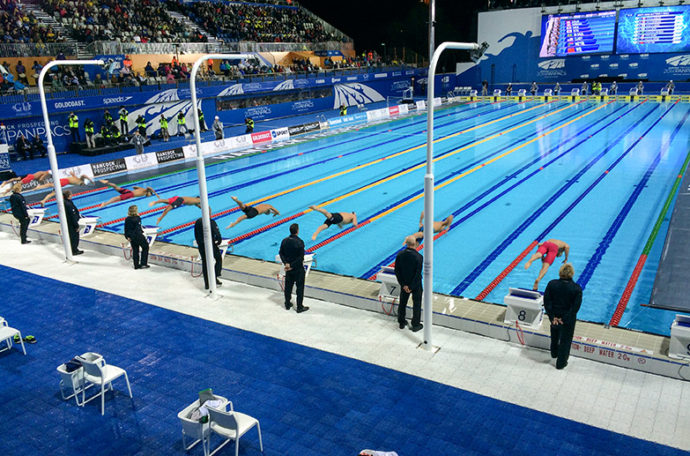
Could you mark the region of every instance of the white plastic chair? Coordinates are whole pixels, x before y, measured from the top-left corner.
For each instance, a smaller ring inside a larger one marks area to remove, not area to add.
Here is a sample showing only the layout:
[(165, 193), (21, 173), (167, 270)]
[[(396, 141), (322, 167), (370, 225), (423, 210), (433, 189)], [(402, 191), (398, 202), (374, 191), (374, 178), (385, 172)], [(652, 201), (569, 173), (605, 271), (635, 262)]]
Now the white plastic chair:
[(210, 455), (213, 456), (231, 440), (235, 440), (235, 456), (239, 456), (239, 439), (249, 430), (256, 426), (259, 434), (260, 448), (261, 452), (263, 452), (262, 438), (261, 433), (260, 424), (258, 420), (248, 415), (237, 412), (227, 412), (209, 407), (209, 416), (210, 430), (226, 439), (223, 443), (216, 448)]
[[(92, 361), (80, 356), (84, 370), (84, 379), (89, 383), (101, 386), (101, 392), (89, 398), (89, 401), (99, 396), (101, 397), (101, 414), (104, 415), (104, 397), (107, 385), (109, 390), (113, 390), (111, 382), (124, 375), (127, 385), (130, 399), (132, 396), (131, 388), (126, 371), (123, 369), (113, 365), (107, 365), (104, 358), (101, 356)], [(86, 387), (82, 391), (82, 405), (86, 403), (85, 396)]]
[[(201, 441), (202, 445), (204, 456), (208, 456), (209, 452), (209, 441), (210, 431), (209, 422), (202, 423), (189, 417), (193, 410), (200, 406), (200, 401), (197, 399), (196, 401), (178, 413), (178, 418), (182, 424), (183, 446), (184, 450), (188, 451)], [(222, 396), (214, 395), (214, 398), (223, 402), (221, 410), (226, 410), (228, 403), (230, 406), (230, 410), (233, 411), (233, 407), (232, 403)], [(195, 439), (190, 445), (187, 445), (187, 438)]]
[(14, 336), (18, 335), (22, 348), (24, 355), (26, 355), (26, 351), (21, 333), (19, 330), (8, 326), (7, 322), (4, 318), (0, 317), (0, 343), (5, 342), (8, 348), (3, 348), (0, 352), (11, 350)]

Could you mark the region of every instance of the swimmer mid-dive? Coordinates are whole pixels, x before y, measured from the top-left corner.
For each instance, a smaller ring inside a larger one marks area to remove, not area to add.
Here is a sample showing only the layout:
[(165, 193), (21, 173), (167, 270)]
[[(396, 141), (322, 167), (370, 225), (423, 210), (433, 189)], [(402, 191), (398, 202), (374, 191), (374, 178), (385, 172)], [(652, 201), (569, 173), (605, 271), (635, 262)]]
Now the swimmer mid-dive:
[(106, 180), (99, 180), (99, 182), (112, 188), (117, 191), (121, 195), (113, 197), (107, 201), (103, 202), (100, 206), (101, 208), (113, 203), (120, 201), (124, 201), (132, 198), (156, 195), (156, 197), (161, 198), (152, 187), (145, 187), (133, 186), (133, 190), (126, 189), (118, 186)]
[[(442, 221), (433, 221), (433, 232), (438, 233), (442, 231), (447, 230), (453, 222), (454, 217), (452, 214)], [(423, 223), (424, 217), (424, 211), (422, 211), (420, 216), (418, 232), (413, 235), (418, 242), (424, 238), (424, 234), (423, 231), (424, 227)]]
[(540, 281), (545, 275), (550, 266), (552, 265), (556, 257), (560, 257), (565, 251), (565, 258), (563, 262), (564, 263), (568, 262), (569, 252), (569, 245), (561, 240), (554, 239), (550, 239), (546, 241), (538, 244), (537, 252), (535, 252), (525, 264), (525, 269), (528, 269), (535, 260), (541, 258), (542, 266), (537, 278), (534, 283), (533, 289), (537, 290)]
[(319, 233), (334, 224), (341, 228), (345, 225), (351, 223), (356, 227), (358, 224), (355, 212), (338, 212), (332, 213), (313, 205), (308, 207), (309, 208), (322, 214), (327, 218), (322, 225), (317, 228), (311, 239), (314, 241)]
[(51, 171), (36, 171), (36, 172), (28, 174), (18, 177), (12, 178), (0, 184), (0, 196), (11, 193), (14, 183), (21, 182), (23, 186), (35, 180), (40, 184), (44, 184), (46, 180), (51, 176)]
[[(60, 178), (60, 185), (63, 187), (70, 185), (78, 186), (82, 186), (86, 185), (89, 180), (92, 184), (94, 182), (93, 179), (85, 175), (78, 176), (73, 172), (66, 178)], [(39, 203), (42, 206), (44, 206), (46, 202), (54, 196), (56, 192), (52, 191), (45, 196)], [(53, 187), (53, 183), (45, 183), (34, 188), (34, 190), (39, 190), (45, 188)]]
[(175, 209), (183, 205), (194, 205), (201, 208), (200, 201), (200, 197), (185, 197), (176, 196), (166, 199), (160, 199), (156, 201), (149, 203), (149, 207), (159, 204), (163, 204), (168, 205), (163, 212), (158, 218), (156, 222), (157, 226), (163, 218), (173, 209)]
[(270, 215), (271, 213), (274, 217), (280, 214), (272, 205), (268, 204), (258, 204), (254, 206), (246, 205), (240, 201), (237, 197), (233, 196), (231, 197), (239, 207), (242, 212), (244, 212), (244, 215), (242, 215), (236, 220), (234, 222), (227, 226), (227, 229), (232, 228), (240, 222), (246, 219), (250, 219), (260, 214)]

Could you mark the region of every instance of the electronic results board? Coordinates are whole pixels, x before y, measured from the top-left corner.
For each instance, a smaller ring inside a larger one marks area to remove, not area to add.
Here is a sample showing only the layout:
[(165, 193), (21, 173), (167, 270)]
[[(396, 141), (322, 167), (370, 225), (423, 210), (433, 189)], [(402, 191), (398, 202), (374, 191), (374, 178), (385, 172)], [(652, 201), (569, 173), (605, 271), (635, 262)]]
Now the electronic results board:
[(539, 57), (554, 57), (598, 53), (612, 53), (614, 45), (616, 10), (602, 11), (549, 15), (542, 16), (542, 25), (541, 32), (542, 40)]
[(673, 6), (626, 9), (620, 10), (618, 28), (617, 53), (650, 53), (673, 52), (690, 52), (690, 6), (686, 5)]

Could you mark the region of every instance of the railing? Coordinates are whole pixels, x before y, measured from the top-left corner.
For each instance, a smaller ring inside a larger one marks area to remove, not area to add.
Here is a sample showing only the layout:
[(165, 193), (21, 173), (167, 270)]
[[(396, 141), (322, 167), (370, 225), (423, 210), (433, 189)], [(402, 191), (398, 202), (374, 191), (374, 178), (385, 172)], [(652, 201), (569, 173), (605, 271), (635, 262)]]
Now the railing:
[[(377, 66), (323, 70), (307, 73), (301, 72), (248, 75), (236, 77), (226, 77), (222, 75), (211, 78), (197, 80), (197, 87), (223, 85), (240, 82), (245, 83), (254, 82), (295, 79), (308, 76), (315, 77), (334, 77), (386, 71), (402, 71), (414, 68), (413, 66), (388, 66), (383, 65)], [(136, 87), (124, 84), (106, 84), (100, 88), (92, 85), (81, 89), (76, 89), (53, 91), (46, 86), (46, 96), (51, 99), (72, 98), (80, 98), (88, 96), (115, 95), (126, 93), (150, 91), (151, 92), (175, 88), (188, 88), (189, 84), (185, 80), (170, 84), (149, 77), (149, 84)], [(0, 95), (0, 104), (11, 104), (38, 100), (38, 88), (29, 86), (22, 94)]]
[(77, 55), (77, 43), (0, 43), (0, 57), (21, 57), (56, 56), (61, 53), (71, 56)]

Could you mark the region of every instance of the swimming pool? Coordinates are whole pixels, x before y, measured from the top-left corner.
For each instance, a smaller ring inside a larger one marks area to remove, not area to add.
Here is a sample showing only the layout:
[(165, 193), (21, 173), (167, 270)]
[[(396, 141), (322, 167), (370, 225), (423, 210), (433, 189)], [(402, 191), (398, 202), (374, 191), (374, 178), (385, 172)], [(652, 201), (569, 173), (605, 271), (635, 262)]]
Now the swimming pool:
[[(434, 291), (475, 298), (536, 240), (559, 238), (571, 244), (570, 260), (576, 269), (576, 279), (585, 289), (580, 319), (607, 324), (687, 154), (689, 106), (683, 104), (534, 101), (523, 103), (471, 103), (437, 111), (435, 123), (436, 221), (452, 213), (455, 218), (450, 230), (435, 241)], [(272, 261), (290, 223), (297, 222), (308, 250), (316, 252), (319, 270), (369, 279), (381, 266), (391, 263), (405, 236), (416, 232), (423, 205), (423, 178), (425, 171), (426, 116), (409, 117), (207, 166), (210, 205), (224, 237), (234, 239), (234, 254)], [(666, 230), (663, 226), (619, 326), (667, 335), (674, 313), (641, 307), (649, 299)], [(162, 220), (160, 240), (192, 246), (193, 230), (190, 225), (200, 214), (196, 207), (182, 207), (171, 212)], [(135, 184), (153, 186), (163, 198), (198, 195), (195, 169), (150, 178)], [(521, 261), (483, 300), (501, 304), (509, 286), (531, 287), (540, 265), (524, 271)], [(334, 212), (356, 212), (360, 223), (358, 229), (332, 227), (321, 233), (315, 242), (309, 238), (325, 217), (307, 208), (314, 203)], [(120, 233), (127, 206), (137, 203), (143, 212), (154, 197), (83, 211), (84, 215), (98, 215), (107, 224), (102, 228)], [(230, 195), (247, 203), (268, 202), (282, 213), (275, 218), (263, 215), (242, 222), (229, 230), (224, 228), (240, 215)], [(113, 191), (98, 191), (74, 197), (78, 207), (89, 207), (113, 197)], [(154, 224), (162, 208), (143, 215), (143, 224)], [(558, 260), (542, 282), (541, 287), (557, 275)]]

